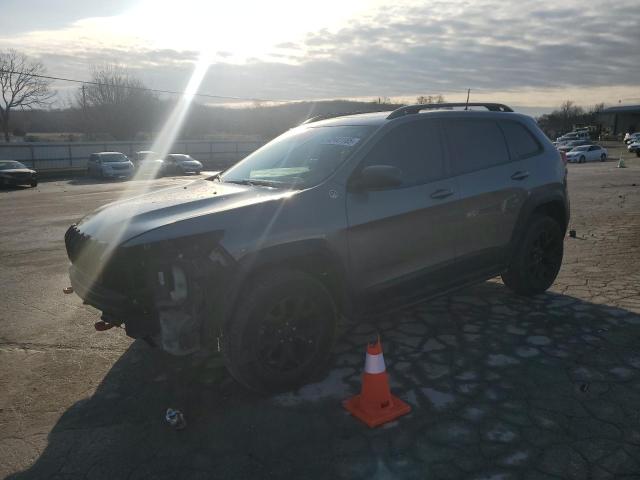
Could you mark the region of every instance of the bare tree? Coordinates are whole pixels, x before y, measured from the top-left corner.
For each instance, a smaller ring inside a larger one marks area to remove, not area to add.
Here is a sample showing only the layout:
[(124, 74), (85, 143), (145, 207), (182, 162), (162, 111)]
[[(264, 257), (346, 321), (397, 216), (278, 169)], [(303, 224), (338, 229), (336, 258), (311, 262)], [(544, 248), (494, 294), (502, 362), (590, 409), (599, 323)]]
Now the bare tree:
[(110, 133), (114, 138), (121, 140), (134, 138), (136, 134), (145, 128), (150, 128), (155, 116), (156, 96), (147, 90), (145, 84), (122, 67), (108, 64), (100, 67), (93, 67), (91, 82), (79, 89), (75, 100), (81, 109), (85, 128), (87, 122), (95, 129)]
[(25, 55), (13, 49), (0, 53), (0, 92), (1, 96), (0, 103), (0, 121), (6, 142), (10, 142), (10, 121), (12, 110), (19, 109), (30, 109), (45, 106), (54, 95), (49, 88), (50, 81), (35, 75), (44, 75), (46, 71), (42, 63), (31, 60)]
[(432, 95), (426, 96), (421, 95), (416, 98), (416, 103), (419, 104), (438, 104), (445, 103), (445, 101), (444, 97), (440, 94), (436, 95)]

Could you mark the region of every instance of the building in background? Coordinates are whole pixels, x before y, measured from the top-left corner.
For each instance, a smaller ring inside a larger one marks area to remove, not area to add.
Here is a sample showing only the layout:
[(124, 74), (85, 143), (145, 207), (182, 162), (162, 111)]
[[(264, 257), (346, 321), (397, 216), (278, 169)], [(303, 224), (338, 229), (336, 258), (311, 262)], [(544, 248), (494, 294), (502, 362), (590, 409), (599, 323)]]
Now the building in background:
[(605, 130), (616, 136), (621, 136), (628, 132), (635, 132), (640, 130), (640, 105), (629, 105), (625, 106), (618, 106), (606, 108), (599, 114), (599, 118), (602, 124), (603, 130)]

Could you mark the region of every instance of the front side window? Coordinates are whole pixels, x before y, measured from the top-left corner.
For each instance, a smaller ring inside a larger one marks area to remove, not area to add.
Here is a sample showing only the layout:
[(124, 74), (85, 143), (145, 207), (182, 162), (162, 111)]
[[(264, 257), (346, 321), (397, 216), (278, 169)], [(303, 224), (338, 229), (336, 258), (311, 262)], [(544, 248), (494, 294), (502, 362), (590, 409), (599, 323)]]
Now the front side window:
[(492, 120), (470, 119), (446, 119), (443, 123), (449, 148), (452, 153), (452, 163), (454, 176), (475, 171), (510, 162), (509, 155), (503, 134), (497, 123)]
[(359, 170), (367, 166), (378, 165), (389, 165), (399, 168), (401, 172), (402, 187), (422, 184), (444, 178), (443, 152), (436, 120), (423, 120), (400, 125), (392, 130), (373, 146), (360, 166)]
[(375, 129), (375, 127), (359, 125), (353, 126), (302, 126), (287, 132), (264, 146), (224, 173), (220, 178), (224, 182), (302, 188), (307, 188), (318, 184), (337, 169)]

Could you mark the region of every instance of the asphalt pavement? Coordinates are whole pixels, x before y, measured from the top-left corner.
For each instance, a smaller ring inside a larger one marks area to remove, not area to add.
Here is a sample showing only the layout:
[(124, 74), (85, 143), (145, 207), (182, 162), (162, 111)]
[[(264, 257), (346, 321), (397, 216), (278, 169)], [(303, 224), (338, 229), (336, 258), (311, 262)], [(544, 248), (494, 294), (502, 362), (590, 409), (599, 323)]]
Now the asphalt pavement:
[[(614, 162), (568, 165), (574, 238), (567, 238), (564, 266), (550, 292), (531, 298), (516, 297), (496, 279), (414, 307), (363, 322), (345, 322), (328, 373), (298, 391), (269, 397), (247, 393), (229, 377), (218, 358), (194, 357), (175, 359), (128, 338), (120, 328), (98, 333), (93, 327), (100, 314), (75, 296), (61, 293), (68, 284), (63, 236), (67, 226), (103, 203), (142, 191), (192, 181), (188, 177), (130, 182), (104, 182), (87, 179), (44, 181), (35, 189), (17, 188), (0, 192), (0, 476), (14, 478), (218, 478), (231, 479), (276, 478), (557, 479), (640, 478), (640, 159), (631, 158), (623, 170)], [(345, 412), (340, 401), (358, 392), (366, 342), (380, 332), (393, 391), (412, 406), (412, 413), (380, 428), (369, 429)], [(171, 430), (163, 419), (168, 406), (184, 411), (188, 427), (181, 431)]]

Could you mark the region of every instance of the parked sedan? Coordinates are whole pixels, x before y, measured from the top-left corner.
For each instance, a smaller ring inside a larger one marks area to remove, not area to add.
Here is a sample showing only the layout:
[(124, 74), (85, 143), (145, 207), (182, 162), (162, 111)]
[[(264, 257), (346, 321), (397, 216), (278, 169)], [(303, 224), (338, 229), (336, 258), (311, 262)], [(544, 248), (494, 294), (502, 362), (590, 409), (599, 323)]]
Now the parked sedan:
[(630, 143), (627, 148), (630, 153), (634, 153), (634, 151), (639, 158), (640, 156), (640, 140), (637, 140), (637, 141)]
[(37, 186), (38, 183), (36, 171), (27, 167), (18, 161), (8, 160), (0, 160), (0, 186), (17, 185), (29, 185), (33, 187)]
[(575, 140), (558, 146), (558, 150), (563, 151), (566, 153), (570, 151), (576, 147), (581, 146), (588, 145), (592, 145), (592, 142), (588, 140)]
[(144, 174), (156, 177), (161, 176), (164, 169), (164, 161), (160, 158), (156, 152), (150, 151), (140, 151), (135, 154), (136, 160), (134, 164), (136, 169)]
[(134, 171), (133, 163), (129, 160), (127, 156), (119, 152), (100, 152), (98, 153), (92, 153), (89, 158), (87, 165), (87, 173), (89, 176), (94, 175), (104, 178), (129, 178), (133, 175)]
[(632, 143), (640, 141), (640, 132), (635, 132), (637, 133), (626, 133), (624, 137), (624, 143), (628, 145)]
[(202, 163), (185, 154), (168, 154), (164, 161), (164, 173), (170, 175), (180, 175), (190, 173), (200, 174), (203, 168)]
[(599, 145), (585, 145), (576, 147), (566, 154), (568, 162), (573, 163), (584, 163), (588, 161), (606, 161), (608, 153), (607, 150)]

